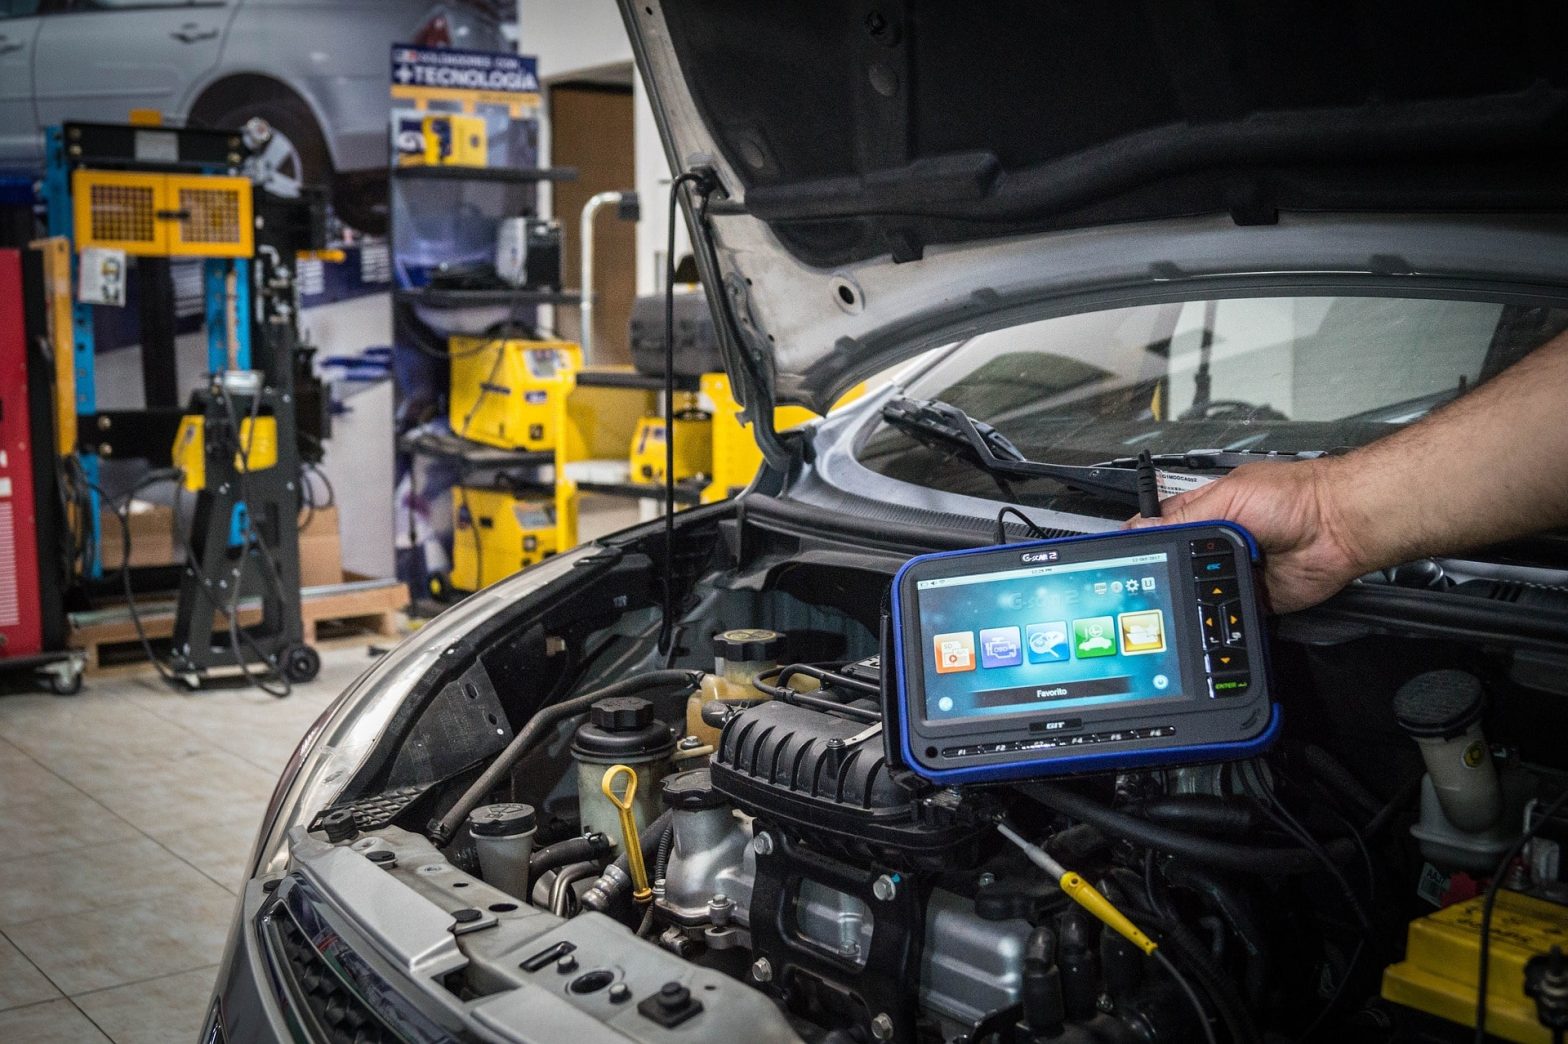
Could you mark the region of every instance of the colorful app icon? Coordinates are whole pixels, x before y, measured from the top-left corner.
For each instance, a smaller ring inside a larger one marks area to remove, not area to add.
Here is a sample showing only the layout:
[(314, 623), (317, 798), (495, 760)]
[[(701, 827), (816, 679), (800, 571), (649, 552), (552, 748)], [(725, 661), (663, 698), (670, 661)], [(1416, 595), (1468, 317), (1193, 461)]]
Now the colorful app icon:
[(982, 666), (987, 669), (1019, 665), (1022, 659), (1020, 629), (1016, 626), (982, 629), (979, 634), (981, 659)]
[(975, 670), (974, 632), (954, 632), (936, 635), (934, 639), (935, 653), (935, 669), (938, 674), (966, 672)]
[(1067, 625), (1064, 620), (1026, 625), (1025, 635), (1029, 662), (1036, 663), (1061, 662), (1069, 659), (1070, 653), (1067, 641)]
[(1117, 651), (1114, 637), (1115, 621), (1110, 615), (1073, 620), (1075, 658), (1082, 659), (1114, 655)]
[(1119, 614), (1118, 621), (1121, 633), (1122, 651), (1128, 655), (1161, 652), (1166, 648), (1162, 612), (1157, 609)]

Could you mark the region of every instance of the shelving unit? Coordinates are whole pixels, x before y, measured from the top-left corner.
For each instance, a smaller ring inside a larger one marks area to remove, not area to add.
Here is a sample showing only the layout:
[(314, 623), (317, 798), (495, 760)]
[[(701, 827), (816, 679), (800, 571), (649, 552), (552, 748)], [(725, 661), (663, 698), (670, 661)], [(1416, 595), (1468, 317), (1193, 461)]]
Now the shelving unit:
[(449, 165), (441, 166), (416, 165), (395, 167), (390, 174), (397, 181), (426, 181), (487, 182), (516, 184), (575, 180), (579, 173), (575, 167), (529, 168), (487, 168)]

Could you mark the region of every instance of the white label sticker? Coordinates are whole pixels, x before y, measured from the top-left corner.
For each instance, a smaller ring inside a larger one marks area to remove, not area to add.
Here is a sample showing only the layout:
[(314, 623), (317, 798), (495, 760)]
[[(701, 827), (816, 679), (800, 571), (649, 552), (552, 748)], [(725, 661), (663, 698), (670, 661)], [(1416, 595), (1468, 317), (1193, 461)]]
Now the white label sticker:
[(90, 247), (81, 250), (79, 268), (80, 276), (79, 299), (82, 303), (123, 307), (125, 303), (127, 257), (123, 250)]
[(1448, 891), (1450, 883), (1449, 876), (1441, 872), (1432, 863), (1424, 863), (1416, 889), (1419, 897), (1434, 906), (1441, 907), (1443, 897)]
[(135, 161), (143, 163), (172, 163), (179, 162), (178, 135), (169, 131), (137, 130), (134, 135), (133, 146)]
[(1156, 471), (1158, 495), (1163, 499), (1193, 490), (1215, 481), (1217, 477), (1196, 474), (1161, 471)]

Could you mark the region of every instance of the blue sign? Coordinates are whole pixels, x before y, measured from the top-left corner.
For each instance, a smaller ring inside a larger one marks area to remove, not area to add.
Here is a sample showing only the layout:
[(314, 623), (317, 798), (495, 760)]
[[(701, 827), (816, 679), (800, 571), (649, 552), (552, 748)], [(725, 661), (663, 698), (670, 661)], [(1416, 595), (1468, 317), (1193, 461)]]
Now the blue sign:
[(532, 56), (442, 48), (430, 48), (396, 44), (391, 47), (391, 80), (394, 85), (413, 88), (434, 88), (522, 94), (539, 92), (536, 59)]

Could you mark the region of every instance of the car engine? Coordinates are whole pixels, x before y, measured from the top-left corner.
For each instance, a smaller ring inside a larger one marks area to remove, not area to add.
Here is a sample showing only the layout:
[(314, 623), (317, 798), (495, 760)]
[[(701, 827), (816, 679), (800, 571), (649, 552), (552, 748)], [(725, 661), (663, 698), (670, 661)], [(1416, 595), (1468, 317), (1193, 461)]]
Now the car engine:
[[(495, 1029), (496, 1039), (1117, 1042), (1314, 1039), (1336, 1032), (1371, 1041), (1465, 1039), (1474, 1003), (1478, 929), (1497, 919), (1492, 986), (1524, 976), (1535, 992), (1487, 995), (1492, 1033), (1545, 1040), (1550, 1019), (1568, 1019), (1568, 969), (1545, 941), (1568, 936), (1556, 746), (1526, 723), (1558, 720), (1561, 679), (1548, 643), (1508, 650), (1472, 637), (1471, 623), (1415, 626), (1427, 609), (1409, 609), (1402, 625), (1356, 626), (1328, 615), (1281, 620), (1269, 641), (1287, 729), (1268, 754), (1174, 766), (1153, 764), (1046, 779), (939, 786), (908, 770), (891, 741), (887, 586), (892, 556), (809, 553), (810, 539), (729, 551), (713, 530), (712, 559), (688, 562), (679, 658), (651, 653), (658, 620), (648, 560), (633, 546), (600, 552), (601, 578), (537, 616), (520, 615), (428, 686), (421, 705), (390, 730), (398, 741), (291, 841), (291, 858), (265, 913), (304, 976), (314, 948), (301, 944), (338, 887), (410, 889), (444, 911), (412, 966), (440, 986), (441, 1003)], [(1432, 562), (1448, 574), (1438, 609), (1518, 607), (1495, 593), (1501, 581)], [(1113, 924), (1113, 912), (1158, 942), (1158, 961)], [(392, 1025), (380, 1039), (438, 1039), (439, 1018), (419, 1033)], [(1365, 581), (1397, 599), (1413, 592), (1386, 576)], [(1520, 952), (1539, 945), (1542, 958), (1526, 974)], [(530, 705), (508, 695), (523, 686), (541, 693)], [(1078, 881), (1105, 905), (1074, 901)], [(1508, 887), (1488, 900), (1501, 863)]]

